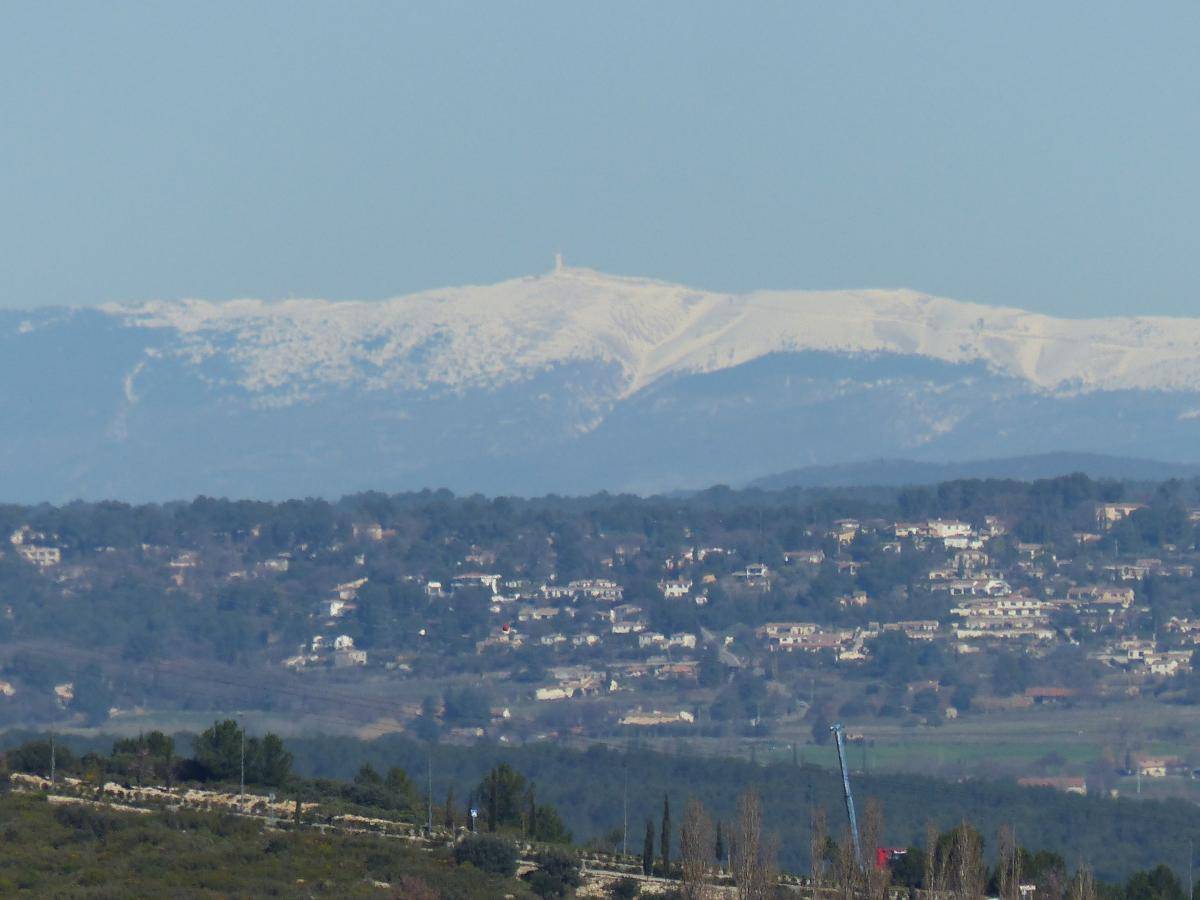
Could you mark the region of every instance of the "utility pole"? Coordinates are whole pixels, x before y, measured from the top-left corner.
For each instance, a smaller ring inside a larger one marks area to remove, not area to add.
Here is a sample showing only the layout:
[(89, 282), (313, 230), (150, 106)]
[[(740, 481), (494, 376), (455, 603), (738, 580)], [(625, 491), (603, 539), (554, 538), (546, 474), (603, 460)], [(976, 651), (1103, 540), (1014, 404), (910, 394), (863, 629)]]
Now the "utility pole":
[(50, 755), (50, 780), (52, 786), (55, 780), (56, 759), (54, 739), (54, 733), (51, 731), (49, 735)]
[(241, 811), (244, 801), (245, 775), (245, 729), (239, 722), (240, 740), (240, 772), (239, 795), (238, 806)]
[(430, 754), (427, 757), (427, 834), (432, 836), (432, 759)]
[(626, 759), (624, 776), (623, 809), (622, 856), (626, 855), (627, 851), (628, 810), (628, 763)]

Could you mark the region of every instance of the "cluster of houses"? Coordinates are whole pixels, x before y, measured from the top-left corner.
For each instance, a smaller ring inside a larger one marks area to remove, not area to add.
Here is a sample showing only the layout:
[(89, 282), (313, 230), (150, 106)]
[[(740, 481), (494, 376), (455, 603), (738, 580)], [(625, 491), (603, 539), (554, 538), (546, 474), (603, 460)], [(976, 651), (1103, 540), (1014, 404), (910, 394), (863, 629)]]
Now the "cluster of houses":
[(59, 565), (62, 561), (62, 549), (53, 542), (57, 537), (33, 530), (29, 525), (23, 525), (10, 534), (10, 542), (16, 554), (27, 562), (40, 568), (44, 569)]
[[(926, 553), (932, 562), (917, 590), (926, 590), (943, 612), (939, 618), (862, 622), (844, 627), (815, 621), (770, 621), (754, 630), (762, 652), (822, 654), (842, 665), (869, 658), (873, 641), (892, 632), (920, 642), (943, 641), (965, 654), (990, 646), (1046, 647), (1076, 638), (1071, 629), (1090, 628), (1114, 634), (1092, 657), (1117, 669), (1149, 676), (1171, 676), (1190, 669), (1193, 646), (1200, 644), (1200, 623), (1176, 618), (1152, 638), (1134, 634), (1138, 579), (1148, 576), (1190, 577), (1189, 563), (1156, 559), (1121, 560), (1095, 569), (1091, 580), (1079, 583), (1065, 576), (1066, 566), (1042, 544), (1006, 541), (1017, 552), (1001, 567), (988, 545), (1009, 532), (1009, 522), (991, 515), (977, 525), (954, 519), (884, 522), (841, 519), (816, 536), (825, 546), (784, 552), (779, 573), (763, 562), (736, 562), (737, 553), (718, 546), (686, 547), (664, 558), (657, 586), (658, 600), (705, 605), (715, 584), (733, 592), (766, 592), (801, 573), (829, 569), (840, 575), (855, 577), (869, 561), (854, 558), (851, 548), (862, 535), (873, 534), (883, 554)], [(536, 701), (553, 702), (635, 689), (639, 678), (658, 680), (695, 678), (698, 656), (714, 639), (737, 664), (741, 662), (726, 650), (733, 637), (654, 630), (643, 597), (628, 603), (626, 587), (612, 577), (534, 580), (507, 577), (496, 570), (497, 552), (473, 547), (458, 572), (443, 582), (413, 576), (431, 601), (449, 602), (462, 590), (482, 592), (494, 621), (487, 635), (475, 643), (478, 654), (538, 647), (571, 653), (587, 651), (605, 662), (601, 668), (558, 667), (529, 696)], [(337, 584), (315, 615), (323, 630), (284, 664), (297, 670), (311, 665), (365, 666), (368, 658), (338, 626), (353, 611), (366, 577)], [(1078, 543), (1085, 546), (1142, 506), (1131, 503), (1098, 505), (1095, 531), (1075, 534)], [(852, 587), (836, 598), (837, 609), (869, 613), (876, 603), (867, 591)], [(625, 718), (629, 724), (687, 721), (671, 713), (647, 712), (636, 706)], [(363, 524), (355, 535), (374, 542), (387, 539), (387, 529)]]
[[(439, 646), (436, 615), (466, 593), (487, 610), (486, 634), (471, 636), (477, 654), (541, 652), (544, 658), (576, 666), (551, 668), (544, 683), (528, 688), (530, 700), (552, 702), (637, 690), (637, 684), (696, 680), (701, 655), (718, 651), (725, 667), (762, 667), (773, 653), (811, 654), (848, 666), (870, 659), (875, 640), (898, 634), (914, 642), (943, 642), (959, 654), (991, 647), (1018, 647), (1038, 653), (1088, 635), (1103, 635), (1102, 642), (1087, 641), (1091, 657), (1124, 673), (1166, 678), (1189, 670), (1200, 639), (1200, 619), (1174, 618), (1147, 635), (1139, 604), (1143, 579), (1191, 579), (1193, 570), (1187, 554), (1162, 546), (1158, 558), (1114, 558), (1082, 568), (1044, 544), (1013, 540), (1011, 520), (989, 515), (978, 522), (939, 518), (905, 521), (842, 519), (804, 531), (803, 548), (773, 553), (770, 563), (749, 558), (730, 546), (680, 546), (652, 563), (658, 574), (622, 585), (619, 573), (640, 548), (616, 543), (588, 577), (513, 577), (523, 569), (504, 565), (503, 551), (473, 545), (450, 573), (413, 572), (402, 576), (430, 608), (430, 625), (418, 632), (425, 646)], [(359, 607), (372, 570), (365, 564), (396, 532), (369, 521), (352, 527), (357, 546), (322, 548), (344, 552), (337, 582), (309, 600), (310, 637), (280, 662), (294, 672), (321, 667), (409, 672), (413, 647), (365, 650), (355, 644), (364, 637)], [(807, 614), (798, 620), (747, 618), (716, 633), (678, 625), (708, 615), (713, 599), (768, 609), (818, 579), (839, 585), (831, 600), (804, 604)], [(58, 538), (25, 525), (10, 533), (12, 552), (33, 567), (62, 572), (63, 554)], [(193, 589), (207, 563), (199, 550), (142, 545), (143, 557), (156, 560), (177, 589)], [(301, 544), (225, 573), (229, 581), (285, 575), (321, 550)], [(863, 576), (865, 567), (882, 565), (879, 554), (921, 558), (920, 576), (904, 585), (884, 585)], [(1143, 506), (1134, 502), (1097, 504), (1093, 530), (1074, 534), (1078, 547), (1087, 547)], [(923, 602), (907, 606), (928, 618), (890, 616), (880, 590)], [(627, 717), (635, 725), (659, 716), (677, 716), (631, 706)], [(0, 698), (14, 694), (14, 684), (0, 681)], [(66, 685), (56, 699), (69, 705)]]
[(814, 653), (829, 651), (840, 662), (864, 660), (869, 652), (867, 642), (887, 632), (902, 633), (911, 640), (929, 641), (939, 637), (940, 622), (936, 620), (915, 620), (884, 623), (871, 622), (864, 626), (852, 628), (825, 627), (812, 622), (768, 622), (756, 630), (756, 634), (767, 650), (788, 652), (795, 651)]
[(302, 648), (300, 652), (283, 661), (284, 667), (292, 669), (302, 669), (308, 666), (326, 664), (339, 668), (348, 667), (367, 666), (368, 655), (366, 650), (356, 648), (354, 638), (346, 634), (340, 634), (330, 637), (324, 634), (316, 634), (306, 649)]
[[(918, 551), (940, 548), (946, 551), (946, 564), (931, 567), (926, 574), (928, 592), (946, 595), (946, 620), (871, 622), (855, 627), (830, 627), (810, 621), (769, 622), (756, 629), (757, 636), (767, 651), (828, 653), (839, 662), (862, 660), (870, 651), (870, 641), (889, 631), (900, 631), (913, 640), (944, 640), (963, 653), (977, 652), (982, 646), (1012, 644), (1033, 648), (1076, 639), (1073, 627), (1116, 633), (1113, 639), (1091, 654), (1097, 660), (1136, 674), (1167, 676), (1190, 670), (1192, 647), (1200, 645), (1200, 621), (1173, 619), (1155, 638), (1140, 638), (1127, 634), (1136, 623), (1136, 582), (1148, 576), (1190, 578), (1194, 574), (1191, 563), (1143, 559), (1098, 566), (1090, 582), (1077, 583), (1064, 574), (1072, 560), (1058, 560), (1041, 544), (1016, 542), (1016, 562), (1005, 571), (995, 564), (987, 549), (989, 542), (1009, 531), (1000, 517), (986, 517), (982, 528), (957, 520), (932, 519), (921, 522), (866, 523), (841, 519), (825, 534), (841, 549), (869, 530), (883, 532), (879, 546), (884, 553), (903, 553), (907, 545)], [(1105, 530), (1144, 506), (1136, 503), (1098, 504), (1095, 515), (1098, 527)], [(815, 566), (825, 562), (823, 551), (785, 552), (784, 561)], [(838, 598), (839, 607), (871, 607), (871, 598), (862, 590)], [(1076, 533), (1076, 541), (1082, 545), (1101, 539), (1097, 532)], [(1011, 586), (1014, 581), (1026, 582), (1019, 590)]]

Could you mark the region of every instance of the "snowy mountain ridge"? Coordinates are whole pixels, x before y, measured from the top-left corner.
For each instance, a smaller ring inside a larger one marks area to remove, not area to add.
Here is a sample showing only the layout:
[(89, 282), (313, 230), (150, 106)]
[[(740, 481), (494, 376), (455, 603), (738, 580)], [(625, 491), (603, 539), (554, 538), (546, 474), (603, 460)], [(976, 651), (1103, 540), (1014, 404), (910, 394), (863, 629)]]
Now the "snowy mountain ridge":
[(654, 280), (614, 276), (580, 268), (564, 268), (546, 275), (513, 279), (491, 285), (438, 289), (383, 301), (243, 300), (220, 302), (189, 300), (106, 305), (103, 310), (129, 327), (168, 330), (167, 348), (147, 352), (172, 354), (194, 363), (223, 358), (241, 387), (274, 403), (297, 402), (319, 385), (420, 389), (438, 386), (457, 390), (503, 386), (565, 363), (580, 361), (614, 365), (620, 370), (617, 399), (628, 397), (667, 376), (715, 372), (780, 352), (822, 351), (843, 354), (904, 354), (954, 363), (982, 363), (995, 373), (1020, 379), (1036, 390), (1058, 392), (1129, 390), (1200, 391), (1200, 319), (1141, 317), (1065, 320), (1012, 308), (991, 307), (904, 290), (710, 292)]
[(890, 458), (933, 464), (1066, 452), (1153, 458), (1175, 464), (1195, 463), (1200, 430), (1200, 319), (1132, 318), (1069, 320), (899, 290), (719, 292), (558, 266), (552, 273), (488, 285), (445, 288), (382, 301), (280, 300), (168, 301), (32, 311), (0, 310), (0, 379), (17, 388), (1, 396), (0, 499), (30, 501), (109, 497), (133, 500), (209, 495), (280, 498), (445, 486), (456, 491), (529, 495), (614, 490), (648, 492), (742, 483), (780, 472)]

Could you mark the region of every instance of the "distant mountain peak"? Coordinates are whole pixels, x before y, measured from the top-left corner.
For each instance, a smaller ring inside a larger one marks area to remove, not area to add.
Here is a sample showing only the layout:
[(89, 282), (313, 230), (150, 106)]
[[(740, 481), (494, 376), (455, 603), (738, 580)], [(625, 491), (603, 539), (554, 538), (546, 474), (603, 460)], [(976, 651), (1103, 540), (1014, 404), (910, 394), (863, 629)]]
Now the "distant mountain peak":
[(1193, 459), (1200, 422), (1200, 327), (1198, 319), (1124, 318), (1070, 320), (943, 298), (907, 289), (717, 292), (646, 278), (615, 275), (565, 263), (550, 271), (491, 284), (441, 288), (384, 300), (261, 299), (151, 301), (84, 309), (0, 313), (0, 373), (10, 384), (37, 384), (0, 402), (10, 427), (0, 437), (11, 496), (62, 499), (74, 496), (177, 496), (200, 492), (282, 496), (359, 489), (437, 486), (499, 492), (577, 491), (604, 488), (650, 491), (739, 482), (763, 473), (876, 458), (975, 459), (1065, 450), (1180, 460)]
[[(614, 363), (624, 372), (623, 395), (630, 395), (671, 374), (712, 372), (778, 352), (876, 353), (914, 355), (952, 363), (979, 363), (1042, 390), (1200, 389), (1200, 320), (1155, 318), (1059, 319), (1011, 308), (988, 307), (901, 289), (719, 293), (646, 278), (620, 276), (566, 264), (547, 273), (493, 284), (437, 289), (381, 301), (276, 300), (162, 301), (103, 307), (131, 327), (171, 329), (180, 335), (187, 353), (227, 353), (232, 364), (245, 370), (242, 386), (254, 391), (295, 378), (352, 380), (355, 370), (369, 371), (372, 383), (471, 385), (502, 384), (550, 366), (581, 360)], [(405, 363), (414, 352), (422, 358), (419, 368)]]

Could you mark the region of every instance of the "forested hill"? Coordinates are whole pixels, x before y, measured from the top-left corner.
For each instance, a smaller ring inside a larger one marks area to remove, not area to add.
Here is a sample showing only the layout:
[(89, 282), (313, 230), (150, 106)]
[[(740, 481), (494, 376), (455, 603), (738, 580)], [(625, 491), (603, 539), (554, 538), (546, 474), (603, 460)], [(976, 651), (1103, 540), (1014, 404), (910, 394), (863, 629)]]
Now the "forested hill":
[(969, 479), (1014, 479), (1026, 481), (1059, 477), (1081, 472), (1092, 478), (1144, 481), (1160, 481), (1172, 478), (1193, 478), (1200, 474), (1200, 465), (1089, 453), (1056, 452), (1015, 457), (984, 459), (955, 462), (933, 462), (904, 459), (886, 459), (864, 462), (806, 466), (755, 479), (746, 486), (769, 491), (793, 488), (849, 487), (859, 485), (914, 486)]
[[(547, 809), (555, 809), (578, 843), (604, 850), (619, 850), (628, 798), (628, 850), (636, 853), (645, 821), (659, 817), (666, 797), (677, 810), (692, 796), (700, 798), (716, 820), (732, 822), (738, 795), (750, 788), (762, 794), (766, 826), (780, 836), (780, 863), (786, 871), (808, 872), (812, 810), (823, 807), (834, 837), (841, 839), (845, 820), (839, 774), (807, 763), (786, 761), (762, 765), (751, 761), (594, 746), (582, 751), (548, 743), (515, 748), (484, 741), (472, 746), (421, 743), (395, 735), (368, 741), (332, 736), (287, 739), (286, 753), (296, 776), (358, 783), (364, 768), (381, 772), (404, 771), (417, 818), (423, 821), (427, 788), (431, 783), (435, 809), (449, 796), (464, 807), (481, 802), (476, 792), (489, 771), (504, 762), (520, 773)], [(984, 835), (986, 859), (995, 862), (996, 836), (1002, 825), (1013, 826), (1023, 845), (1057, 853), (1070, 868), (1087, 864), (1101, 881), (1115, 883), (1164, 862), (1183, 874), (1190, 846), (1200, 828), (1200, 809), (1187, 802), (1082, 797), (990, 780), (947, 781), (921, 776), (852, 772), (853, 789), (862, 806), (873, 797), (882, 803), (886, 846), (920, 846), (928, 823), (945, 831), (966, 820)], [(60, 735), (58, 740), (88, 761), (113, 742), (102, 735), (84, 739)], [(36, 735), (12, 732), (0, 736), (0, 747), (11, 750)], [(177, 735), (173, 743), (183, 751), (196, 746), (191, 735)]]
[[(332, 737), (288, 740), (299, 773), (348, 779), (365, 761), (382, 770), (400, 764), (419, 784), (432, 759), (435, 798), (452, 786), (460, 797), (499, 761), (507, 761), (536, 784), (539, 798), (557, 808), (578, 840), (602, 839), (619, 845), (624, 796), (628, 796), (629, 846), (637, 844), (644, 821), (658, 815), (665, 795), (681, 807), (690, 794), (700, 796), (714, 816), (727, 821), (733, 816), (737, 795), (747, 787), (757, 787), (764, 799), (767, 820), (781, 835), (781, 863), (786, 870), (807, 872), (811, 806), (825, 807), (830, 823), (844, 822), (840, 780), (835, 772), (811, 765), (794, 765), (789, 762), (761, 765), (742, 760), (663, 754), (637, 749), (626, 752), (598, 746), (582, 751), (547, 744), (513, 748), (492, 744), (433, 747), (395, 735), (368, 742)], [(977, 780), (950, 782), (921, 776), (854, 773), (854, 789), (861, 803), (874, 796), (883, 803), (886, 841), (893, 845), (919, 845), (930, 820), (945, 830), (966, 818), (985, 834), (988, 854), (994, 854), (994, 838), (1001, 824), (1013, 824), (1023, 844), (1055, 851), (1072, 865), (1084, 860), (1101, 880), (1118, 881), (1160, 862), (1186, 861), (1190, 842), (1200, 831), (1200, 809), (1183, 801), (1164, 802), (1066, 795), (1040, 788), (1020, 788), (1009, 782)]]
[[(701, 691), (721, 686), (720, 669), (698, 670), (718, 639), (743, 661), (769, 652), (757, 630), (769, 622), (811, 622), (842, 629), (917, 620), (949, 621), (954, 597), (932, 589), (931, 572), (964, 567), (941, 539), (892, 538), (902, 521), (949, 516), (988, 536), (985, 565), (1031, 595), (1096, 583), (1106, 568), (1124, 562), (1145, 568), (1145, 556), (1173, 574), (1145, 578), (1136, 589), (1149, 614), (1129, 623), (1129, 635), (1153, 634), (1156, 623), (1194, 616), (1200, 481), (1129, 484), (1077, 476), (1034, 482), (968, 480), (904, 489), (741, 491), (719, 487), (685, 498), (614, 496), (533, 499), (456, 497), (448, 492), (355, 495), (333, 503), (314, 499), (272, 503), (201, 498), (186, 503), (134, 506), (114, 502), (31, 507), (0, 506), (0, 630), (0, 725), (36, 724), (77, 716), (96, 726), (116, 711), (204, 706), (347, 714), (346, 704), (321, 703), (315, 685), (297, 691), (294, 674), (345, 681), (376, 678), (396, 717), (395, 688), (427, 675), (489, 678), (488, 687), (509, 693), (485, 698), (511, 706), (548, 681), (547, 670), (586, 663), (600, 672), (662, 652), (631, 631), (690, 636)], [(1010, 693), (1074, 672), (1072, 689), (1095, 683), (1097, 665), (1066, 639), (1047, 649), (1075, 655), (1066, 664), (1025, 654), (1026, 683), (994, 678), (989, 653), (969, 672), (971, 660), (889, 633), (859, 666), (886, 691), (900, 683), (884, 650), (900, 648), (907, 682), (935, 679), (965, 687), (955, 707), (964, 712), (970, 691)], [(686, 700), (725, 724), (757, 718), (753, 701), (766, 701), (766, 684), (748, 668), (721, 698), (699, 694)], [(1111, 636), (1066, 616), (1055, 624), (1099, 654)], [(1097, 504), (1137, 500), (1133, 514), (1094, 533)], [(471, 716), (450, 715), (444, 726), (483, 727), (493, 702), (482, 702)], [(641, 701), (629, 677), (609, 718), (614, 721)], [(796, 705), (809, 694), (797, 689), (801, 654), (782, 666)], [(409, 706), (444, 689), (410, 684)], [(688, 600), (666, 597), (664, 583), (687, 581)], [(856, 530), (849, 544), (838, 535), (851, 516)], [(772, 574), (758, 583), (745, 576), (753, 566)], [(1193, 686), (1181, 683), (1171, 690), (1187, 699)], [(528, 723), (531, 734), (562, 723)], [(895, 711), (906, 703), (900, 696), (880, 707)], [(380, 705), (355, 711), (378, 716)], [(524, 634), (518, 644), (505, 624)]]

